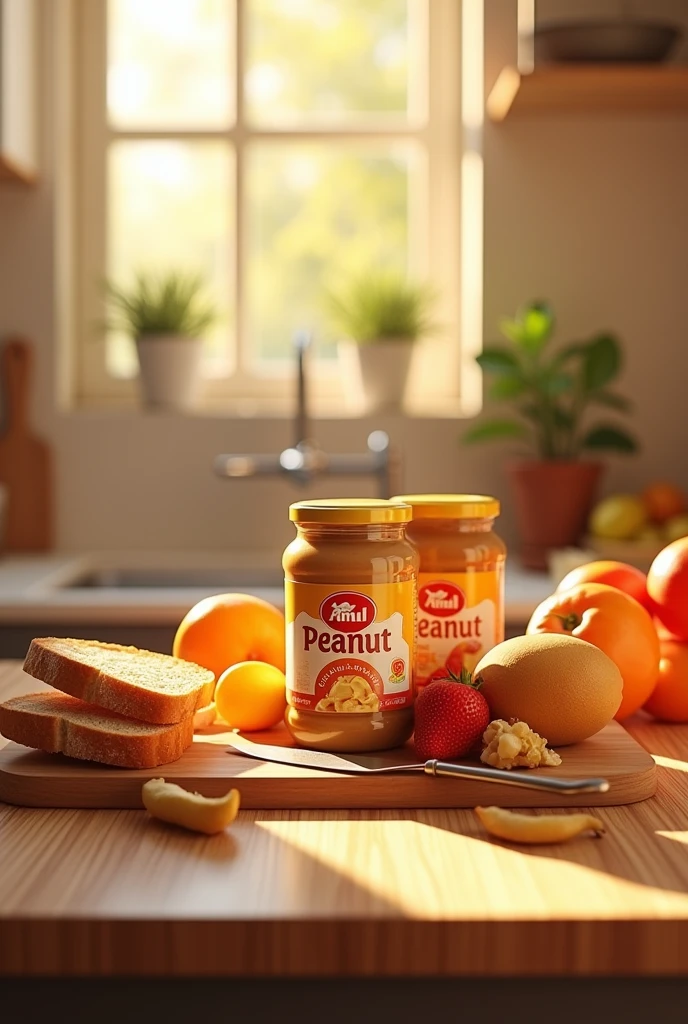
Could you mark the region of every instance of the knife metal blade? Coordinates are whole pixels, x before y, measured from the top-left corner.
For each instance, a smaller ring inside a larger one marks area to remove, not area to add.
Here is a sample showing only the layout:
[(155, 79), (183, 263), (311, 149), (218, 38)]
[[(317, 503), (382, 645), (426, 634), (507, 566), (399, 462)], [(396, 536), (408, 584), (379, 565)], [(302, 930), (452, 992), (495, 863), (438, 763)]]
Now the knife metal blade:
[(359, 755), (364, 761), (354, 760), (335, 754), (292, 747), (270, 745), (253, 742), (237, 732), (228, 737), (229, 753), (237, 753), (260, 760), (340, 773), (368, 775), (409, 771), (417, 771), (436, 776), (465, 777), (490, 781), (499, 784), (554, 792), (571, 795), (596, 792), (603, 793), (609, 791), (609, 781), (599, 778), (573, 780), (533, 774), (529, 769), (513, 772), (480, 765), (470, 765), (432, 760), (415, 763), (401, 763), (383, 766), (366, 764), (365, 761), (378, 761), (377, 756)]

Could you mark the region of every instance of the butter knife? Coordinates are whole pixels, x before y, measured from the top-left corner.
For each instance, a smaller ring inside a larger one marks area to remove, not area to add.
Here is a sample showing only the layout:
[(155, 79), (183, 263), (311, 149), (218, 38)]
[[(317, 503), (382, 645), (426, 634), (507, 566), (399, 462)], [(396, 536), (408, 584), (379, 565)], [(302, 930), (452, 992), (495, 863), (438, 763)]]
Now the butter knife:
[(609, 782), (603, 778), (592, 778), (575, 780), (554, 778), (535, 774), (529, 769), (510, 771), (479, 765), (470, 765), (432, 760), (416, 763), (405, 763), (381, 766), (365, 764), (365, 760), (378, 760), (361, 754), (357, 761), (335, 754), (298, 748), (270, 745), (255, 742), (238, 733), (233, 733), (228, 739), (229, 753), (235, 753), (260, 760), (349, 774), (371, 775), (404, 771), (422, 771), (431, 776), (463, 777), (491, 781), (498, 784), (552, 792), (565, 795), (575, 795), (583, 793), (606, 793), (609, 789)]

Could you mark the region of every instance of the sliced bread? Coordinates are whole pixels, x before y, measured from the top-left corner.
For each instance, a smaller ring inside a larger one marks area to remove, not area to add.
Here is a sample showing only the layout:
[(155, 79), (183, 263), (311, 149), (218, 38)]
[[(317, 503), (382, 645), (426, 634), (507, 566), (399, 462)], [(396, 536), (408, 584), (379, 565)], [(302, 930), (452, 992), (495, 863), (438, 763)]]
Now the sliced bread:
[(158, 725), (135, 721), (119, 714), (96, 707), (61, 692), (43, 692), (13, 698), (0, 705), (0, 732), (6, 739), (51, 753), (61, 753), (70, 757), (128, 768), (152, 768), (178, 759), (193, 740), (193, 718), (189, 717), (174, 725)]
[(89, 703), (140, 721), (158, 724), (175, 723), (192, 716), (196, 710), (212, 702), (214, 687), (213, 672), (194, 663), (163, 654), (92, 640), (48, 638), (32, 639), (23, 667), (28, 674), (62, 691)]

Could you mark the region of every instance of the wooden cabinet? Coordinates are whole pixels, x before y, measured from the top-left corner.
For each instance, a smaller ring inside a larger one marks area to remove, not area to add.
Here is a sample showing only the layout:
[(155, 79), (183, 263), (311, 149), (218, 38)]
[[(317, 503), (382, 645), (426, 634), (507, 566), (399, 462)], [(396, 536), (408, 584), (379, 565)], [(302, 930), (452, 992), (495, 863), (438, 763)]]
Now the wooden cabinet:
[(37, 122), (36, 113), (37, 91), (37, 0), (0, 0), (0, 181), (10, 180), (31, 183), (37, 178)]

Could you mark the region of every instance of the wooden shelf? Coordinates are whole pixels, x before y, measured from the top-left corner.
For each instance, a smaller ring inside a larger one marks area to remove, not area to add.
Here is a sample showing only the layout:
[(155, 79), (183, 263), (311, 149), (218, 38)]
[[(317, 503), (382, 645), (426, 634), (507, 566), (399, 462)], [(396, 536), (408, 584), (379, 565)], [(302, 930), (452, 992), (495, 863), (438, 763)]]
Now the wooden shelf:
[(508, 66), (501, 71), (487, 99), (487, 114), (492, 121), (501, 122), (507, 117), (524, 117), (569, 114), (610, 114), (640, 115), (650, 113), (679, 114), (688, 112), (688, 65), (626, 65), (567, 64), (545, 67), (528, 74), (521, 74), (516, 67)]

